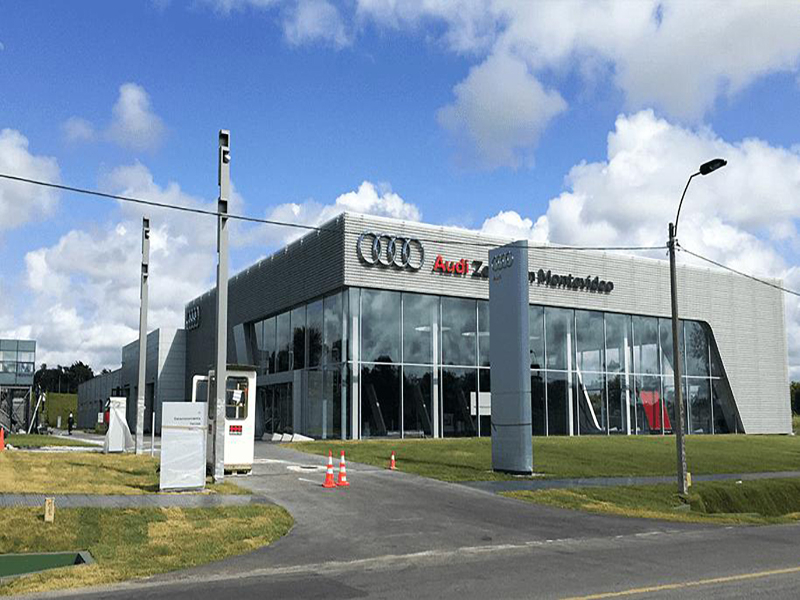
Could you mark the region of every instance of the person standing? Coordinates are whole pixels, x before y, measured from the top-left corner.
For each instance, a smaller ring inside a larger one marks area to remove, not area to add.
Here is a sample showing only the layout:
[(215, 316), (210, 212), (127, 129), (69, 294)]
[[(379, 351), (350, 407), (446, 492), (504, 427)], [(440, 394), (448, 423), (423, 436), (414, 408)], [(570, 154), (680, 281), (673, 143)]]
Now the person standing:
[(73, 413), (71, 412), (69, 413), (68, 422), (68, 434), (72, 436), (72, 432), (74, 425), (74, 420)]

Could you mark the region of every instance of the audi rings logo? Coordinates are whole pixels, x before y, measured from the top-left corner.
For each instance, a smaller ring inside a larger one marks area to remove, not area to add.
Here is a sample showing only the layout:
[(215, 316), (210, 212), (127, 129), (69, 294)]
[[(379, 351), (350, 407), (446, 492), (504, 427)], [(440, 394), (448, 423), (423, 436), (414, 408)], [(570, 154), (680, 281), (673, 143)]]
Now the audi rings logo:
[(514, 261), (514, 255), (510, 252), (506, 252), (493, 256), (490, 260), (491, 266), (493, 271), (499, 271), (512, 266)]
[(379, 264), (388, 267), (393, 266), (402, 269), (406, 268), (415, 271), (420, 270), (424, 263), (425, 256), (423, 244), (417, 238), (405, 238), (382, 233), (364, 232), (359, 236), (357, 244), (357, 252), (362, 260), (371, 265)]

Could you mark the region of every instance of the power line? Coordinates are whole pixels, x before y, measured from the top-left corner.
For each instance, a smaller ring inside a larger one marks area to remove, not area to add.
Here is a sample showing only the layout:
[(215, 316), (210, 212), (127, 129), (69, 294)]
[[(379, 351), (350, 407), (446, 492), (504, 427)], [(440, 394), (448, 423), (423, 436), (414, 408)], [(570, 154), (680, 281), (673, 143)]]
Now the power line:
[(679, 245), (679, 249), (684, 252), (699, 259), (741, 276), (763, 284), (789, 294), (800, 297), (800, 292), (795, 291), (778, 285), (773, 283), (734, 269), (728, 266), (693, 252)]
[[(164, 203), (146, 199), (103, 192), (96, 190), (37, 180), (23, 177), (0, 173), (0, 178), (45, 187), (76, 193), (148, 206), (216, 217), (225, 216), (230, 219), (253, 223), (292, 228), (325, 233), (334, 233), (329, 229), (316, 226), (228, 213), (224, 215), (212, 210)], [(530, 249), (543, 250), (607, 251), (640, 251), (661, 250), (667, 248), (666, 244), (657, 246), (569, 246), (547, 245), (529, 246)], [(476, 247), (493, 248), (500, 247), (498, 243), (470, 241), (448, 240), (445, 244)], [(419, 240), (434, 243), (442, 243), (442, 239), (415, 237)]]

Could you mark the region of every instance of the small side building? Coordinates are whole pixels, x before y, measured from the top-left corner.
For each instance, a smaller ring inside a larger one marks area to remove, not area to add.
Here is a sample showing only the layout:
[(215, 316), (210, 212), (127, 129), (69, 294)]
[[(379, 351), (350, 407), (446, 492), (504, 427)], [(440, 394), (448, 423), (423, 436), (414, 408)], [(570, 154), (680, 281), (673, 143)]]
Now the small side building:
[[(156, 434), (160, 435), (161, 427), (161, 407), (164, 402), (183, 401), (187, 400), (184, 389), (186, 350), (186, 335), (184, 329), (174, 329), (160, 328), (147, 334), (147, 350), (145, 376), (145, 406), (144, 433), (150, 433), (153, 414), (155, 410), (156, 423)], [(96, 408), (98, 400), (103, 401), (113, 394), (127, 398), (127, 422), (132, 433), (136, 432), (136, 403), (138, 388), (139, 343), (138, 338), (122, 348), (121, 367), (116, 370), (94, 378), (79, 386), (78, 395), (79, 415), (86, 411), (87, 421), (91, 416), (91, 422), (88, 426), (93, 427), (97, 419), (97, 413), (103, 408)]]

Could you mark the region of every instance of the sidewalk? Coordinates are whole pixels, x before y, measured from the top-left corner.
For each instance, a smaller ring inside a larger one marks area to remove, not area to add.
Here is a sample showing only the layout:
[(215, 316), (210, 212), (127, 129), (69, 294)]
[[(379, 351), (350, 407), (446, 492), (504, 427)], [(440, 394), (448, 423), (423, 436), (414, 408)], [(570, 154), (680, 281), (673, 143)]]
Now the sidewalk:
[[(461, 485), (494, 493), (530, 490), (538, 490), (589, 487), (609, 487), (676, 483), (676, 476), (622, 477), (610, 477), (567, 479), (550, 479), (499, 481), (484, 481), (462, 482)], [(693, 482), (713, 481), (773, 479), (786, 478), (800, 478), (800, 471), (784, 471), (782, 472), (766, 472), (735, 474), (722, 474), (692, 475)]]
[(139, 495), (43, 494), (5, 494), (0, 494), (0, 508), (21, 507), (43, 507), (46, 497), (53, 497), (57, 508), (79, 508), (83, 507), (102, 508), (168, 508), (172, 507), (189, 508), (201, 508), (221, 506), (241, 506), (253, 504), (272, 504), (266, 497), (255, 495), (242, 495), (186, 493)]

